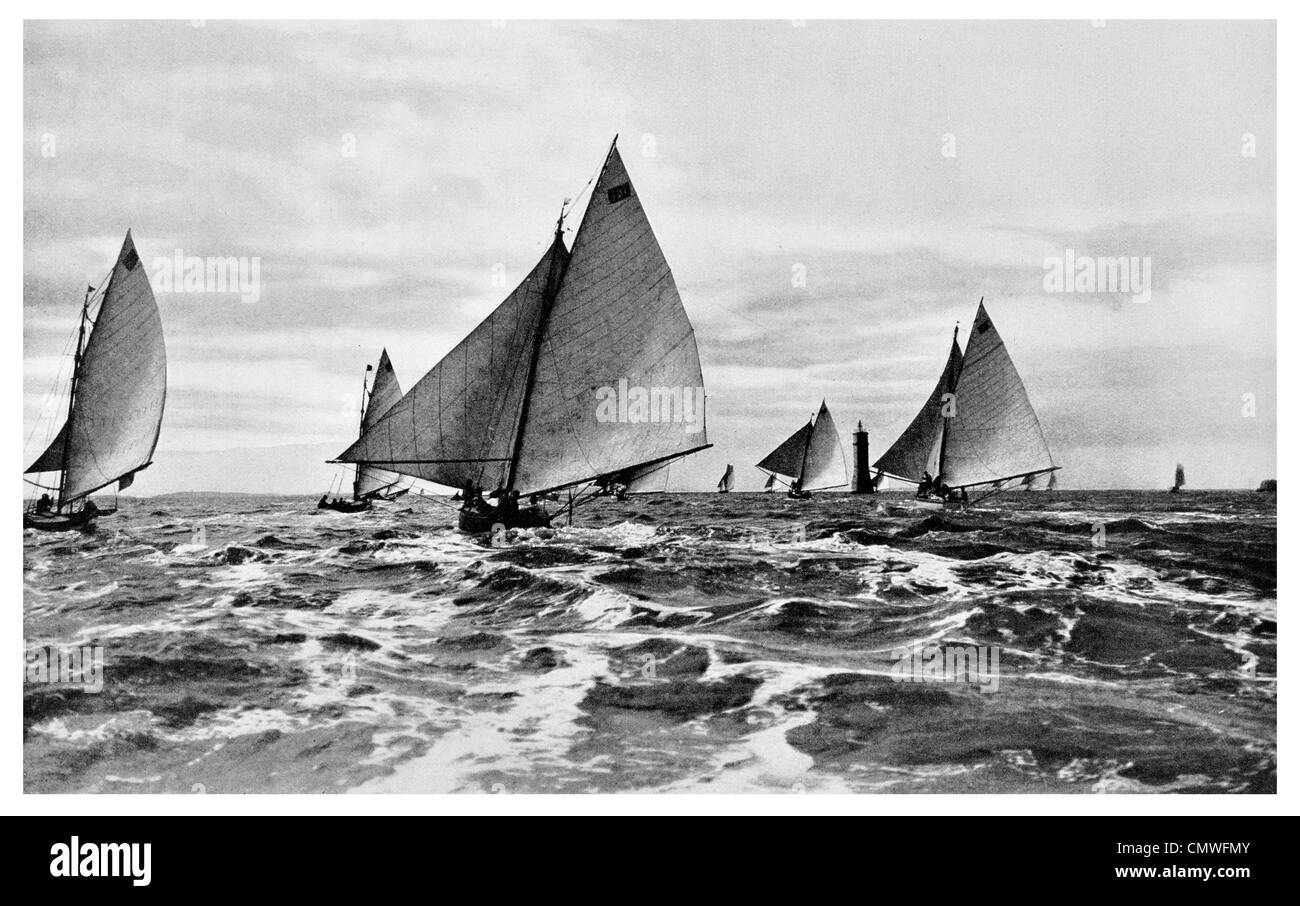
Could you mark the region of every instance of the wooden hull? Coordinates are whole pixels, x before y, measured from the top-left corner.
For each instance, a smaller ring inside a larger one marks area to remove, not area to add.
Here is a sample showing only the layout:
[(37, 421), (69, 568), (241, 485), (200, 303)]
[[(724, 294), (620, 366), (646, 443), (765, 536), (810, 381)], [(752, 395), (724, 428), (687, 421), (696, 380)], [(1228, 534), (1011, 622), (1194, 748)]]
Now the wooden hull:
[(539, 507), (528, 507), (504, 517), (497, 508), (489, 505), (484, 505), (470, 510), (462, 509), (458, 515), (458, 526), (461, 531), (472, 534), (491, 533), (498, 524), (507, 529), (514, 528), (526, 528), (549, 527), (551, 517)]
[(345, 513), (352, 513), (365, 511), (371, 508), (369, 500), (362, 500), (360, 501), (336, 501), (318, 502), (318, 509), (328, 510)]
[(101, 516), (112, 514), (116, 510), (101, 510), (88, 512), (84, 510), (76, 513), (47, 513), (25, 512), (23, 520), (24, 529), (33, 529), (43, 531), (66, 531), (81, 530), (93, 525), (95, 519)]

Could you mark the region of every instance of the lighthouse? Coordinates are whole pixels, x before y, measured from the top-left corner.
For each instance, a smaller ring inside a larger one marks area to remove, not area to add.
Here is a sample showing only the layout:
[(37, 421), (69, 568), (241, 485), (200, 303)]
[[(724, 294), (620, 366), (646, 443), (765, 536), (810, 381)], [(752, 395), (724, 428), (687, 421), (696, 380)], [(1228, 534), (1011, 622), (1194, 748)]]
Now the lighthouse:
[(854, 462), (852, 492), (874, 494), (876, 489), (871, 477), (869, 462), (869, 433), (863, 429), (862, 422), (859, 421), (853, 436)]

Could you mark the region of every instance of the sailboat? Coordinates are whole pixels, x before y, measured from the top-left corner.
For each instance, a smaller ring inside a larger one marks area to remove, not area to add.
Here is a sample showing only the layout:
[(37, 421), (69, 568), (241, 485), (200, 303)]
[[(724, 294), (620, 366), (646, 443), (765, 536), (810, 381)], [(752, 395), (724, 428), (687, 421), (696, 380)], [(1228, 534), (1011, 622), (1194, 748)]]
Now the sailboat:
[(809, 421), (757, 464), (757, 468), (769, 473), (769, 485), (782, 478), (788, 479), (788, 496), (794, 498), (808, 498), (812, 491), (848, 486), (847, 468), (837, 429), (824, 400), (819, 410)]
[(717, 486), (718, 493), (728, 493), (732, 491), (734, 487), (735, 477), (735, 471), (733, 465), (729, 463), (726, 467), (725, 471)]
[(1182, 488), (1185, 483), (1185, 474), (1183, 465), (1180, 463), (1176, 464), (1173, 485), (1169, 488), (1169, 493), (1173, 494), (1180, 493)]
[[(89, 496), (115, 482), (121, 491), (131, 485), (137, 472), (149, 466), (159, 437), (166, 394), (166, 353), (159, 311), (148, 277), (128, 231), (111, 273), (99, 293), (88, 287), (80, 314), (66, 420), (47, 449), (26, 470), (25, 474), (58, 473), (58, 485), (29, 482), (46, 491), (24, 517), (24, 528), (62, 530), (85, 527), (98, 516), (111, 514), (115, 509), (99, 509)], [(90, 310), (95, 301), (101, 301), (93, 319)]]
[(771, 493), (774, 491), (775, 487), (776, 478), (774, 474), (769, 474), (764, 486), (764, 493)]
[[(707, 448), (703, 383), (695, 338), (671, 273), (614, 140), (591, 189), (590, 199), (570, 251), (562, 240), (567, 198), (546, 252), (509, 296), (340, 456), (338, 460), (374, 467), (465, 490), (458, 526), (468, 532), (547, 525), (552, 518), (541, 501), (556, 491), (600, 484), (631, 469), (665, 463)], [(640, 407), (602, 405), (625, 389), (676, 388), (682, 406), (668, 418)]]
[[(409, 491), (409, 487), (399, 487), (403, 478), (397, 474), (365, 465), (358, 465), (354, 475), (352, 500), (321, 498), (317, 508), (346, 512), (356, 512), (370, 508), (372, 501), (380, 500), (387, 501), (397, 499)], [(359, 435), (363, 435), (368, 428), (376, 423), (402, 396), (399, 383), (385, 347), (376, 366), (366, 365), (363, 382)], [(373, 383), (368, 380), (372, 370), (375, 375)]]
[(906, 430), (874, 465), (880, 474), (918, 484), (918, 504), (932, 509), (963, 501), (967, 487), (990, 486), (995, 492), (1017, 481), (1028, 488), (1040, 476), (1058, 471), (1020, 377), (981, 299), (964, 354), (958, 345), (956, 329), (944, 369), (928, 400)]

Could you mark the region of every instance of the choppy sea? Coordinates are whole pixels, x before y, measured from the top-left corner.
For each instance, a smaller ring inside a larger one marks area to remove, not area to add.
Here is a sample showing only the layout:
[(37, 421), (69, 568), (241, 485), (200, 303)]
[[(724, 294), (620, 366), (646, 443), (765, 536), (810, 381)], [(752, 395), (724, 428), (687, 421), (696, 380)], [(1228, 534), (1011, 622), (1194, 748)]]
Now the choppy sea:
[[(91, 533), (24, 533), (24, 787), (29, 792), (1024, 792), (1270, 792), (1276, 789), (1276, 497), (1248, 492), (1046, 492), (1006, 494), (965, 513), (917, 513), (892, 507), (904, 497), (659, 494), (592, 502), (567, 525), (489, 540), (461, 535), (445, 501), (409, 497), (356, 516), (317, 510), (313, 498), (185, 495), (127, 500)], [(39, 670), (40, 656), (71, 651), (102, 655), (101, 689)]]

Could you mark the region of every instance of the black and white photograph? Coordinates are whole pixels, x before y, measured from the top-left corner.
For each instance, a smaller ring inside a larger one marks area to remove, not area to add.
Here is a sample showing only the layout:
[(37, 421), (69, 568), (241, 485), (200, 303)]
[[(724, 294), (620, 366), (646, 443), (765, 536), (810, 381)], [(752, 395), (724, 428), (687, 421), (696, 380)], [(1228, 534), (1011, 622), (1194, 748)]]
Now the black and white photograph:
[(633, 6), (609, 19), (26, 19), (21, 26), (21, 704), (22, 795), (112, 795), (377, 794), (368, 809), (414, 794), (593, 796), (640, 809), (645, 794), (715, 794), (710, 811), (763, 795), (865, 804), (901, 793), (1018, 798), (1216, 795), (1234, 802), (1279, 793), (1278, 405), (1278, 22), (1264, 19), (646, 19)]

